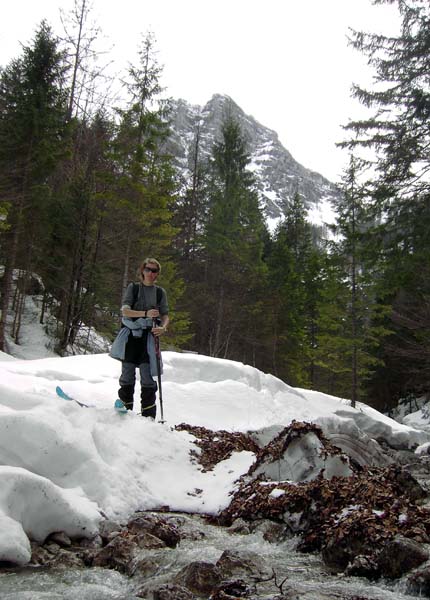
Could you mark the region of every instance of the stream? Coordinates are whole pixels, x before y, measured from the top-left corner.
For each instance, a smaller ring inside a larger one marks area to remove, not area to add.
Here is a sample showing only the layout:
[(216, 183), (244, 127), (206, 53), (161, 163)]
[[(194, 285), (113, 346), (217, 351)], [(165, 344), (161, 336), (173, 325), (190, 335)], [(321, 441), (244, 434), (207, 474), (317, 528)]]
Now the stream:
[(294, 551), (297, 541), (294, 537), (282, 542), (270, 543), (264, 539), (262, 531), (247, 534), (231, 533), (228, 529), (209, 524), (200, 516), (177, 514), (174, 517), (180, 527), (182, 539), (178, 547), (142, 551), (148, 566), (146, 576), (138, 574), (130, 578), (116, 571), (103, 568), (71, 569), (52, 569), (37, 567), (28, 567), (0, 571), (0, 600), (133, 600), (138, 597), (153, 600), (152, 590), (163, 584), (170, 583), (180, 569), (194, 561), (216, 562), (224, 550), (255, 552), (265, 564), (268, 581), (253, 583), (253, 591), (249, 598), (270, 599), (283, 593), (285, 598), (313, 600), (411, 600), (420, 596), (406, 595), (402, 581), (393, 583), (380, 581), (371, 582), (363, 578), (331, 575), (325, 568), (318, 554), (304, 554)]

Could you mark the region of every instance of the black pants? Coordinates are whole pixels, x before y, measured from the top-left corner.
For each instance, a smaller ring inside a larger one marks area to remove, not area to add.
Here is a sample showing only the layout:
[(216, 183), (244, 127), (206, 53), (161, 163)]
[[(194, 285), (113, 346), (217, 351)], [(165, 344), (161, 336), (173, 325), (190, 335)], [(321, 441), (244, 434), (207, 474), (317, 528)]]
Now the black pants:
[(129, 411), (133, 409), (135, 383), (136, 381), (136, 368), (139, 368), (141, 388), (141, 412), (142, 416), (156, 418), (156, 398), (157, 384), (153, 379), (150, 373), (150, 367), (149, 363), (143, 363), (138, 366), (133, 363), (122, 362), (122, 370), (119, 382), (120, 386), (118, 393), (119, 397)]

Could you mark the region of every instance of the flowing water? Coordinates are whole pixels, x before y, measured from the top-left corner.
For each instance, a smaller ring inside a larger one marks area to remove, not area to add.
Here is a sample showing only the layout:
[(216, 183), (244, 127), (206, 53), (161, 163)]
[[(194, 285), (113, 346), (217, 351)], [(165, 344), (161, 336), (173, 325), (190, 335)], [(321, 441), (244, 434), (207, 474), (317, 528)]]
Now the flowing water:
[(355, 598), (362, 600), (411, 600), (420, 596), (405, 595), (403, 582), (370, 582), (363, 578), (336, 576), (328, 574), (318, 554), (303, 554), (295, 551), (296, 539), (290, 539), (281, 543), (268, 543), (260, 532), (243, 535), (230, 533), (227, 529), (210, 525), (198, 516), (176, 515), (177, 522), (185, 536), (176, 549), (142, 550), (149, 566), (147, 577), (136, 575), (130, 578), (115, 571), (101, 568), (69, 569), (26, 568), (0, 572), (0, 600), (134, 600), (138, 591), (144, 589), (148, 592), (144, 597), (152, 600), (151, 590), (164, 583), (171, 583), (174, 576), (183, 566), (195, 561), (216, 562), (224, 550), (251, 551), (257, 553), (263, 560), (272, 578), (267, 582), (254, 583), (255, 591), (250, 598), (270, 599), (279, 594), (281, 585), (286, 598), (302, 598), (308, 600), (348, 600)]

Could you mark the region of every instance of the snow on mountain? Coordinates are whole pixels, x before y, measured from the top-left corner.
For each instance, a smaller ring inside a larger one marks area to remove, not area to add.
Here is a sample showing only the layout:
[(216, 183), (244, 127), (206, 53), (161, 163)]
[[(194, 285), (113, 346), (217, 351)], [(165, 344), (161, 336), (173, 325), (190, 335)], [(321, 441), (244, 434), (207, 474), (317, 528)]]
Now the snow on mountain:
[(250, 169), (255, 175), (261, 203), (269, 227), (271, 231), (282, 216), (297, 191), (302, 195), (306, 207), (309, 211), (309, 220), (320, 226), (333, 222), (333, 207), (340, 195), (339, 189), (321, 175), (304, 167), (295, 160), (290, 153), (281, 143), (276, 132), (262, 125), (252, 116), (247, 114), (228, 96), (216, 94), (204, 106), (192, 105), (181, 99), (173, 102), (173, 118), (172, 123), (173, 133), (169, 141), (168, 147), (184, 171), (190, 168), (197, 126), (200, 125), (200, 154), (202, 158), (207, 157), (215, 140), (219, 139), (222, 123), (227, 115), (231, 116), (240, 123), (251, 157)]

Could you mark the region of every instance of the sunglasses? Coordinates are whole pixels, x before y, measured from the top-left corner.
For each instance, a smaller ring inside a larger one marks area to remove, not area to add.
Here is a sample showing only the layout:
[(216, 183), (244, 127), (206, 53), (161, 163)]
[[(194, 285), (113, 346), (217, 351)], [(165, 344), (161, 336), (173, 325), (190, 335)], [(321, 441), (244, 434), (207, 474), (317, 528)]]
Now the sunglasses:
[(143, 271), (148, 273), (150, 272), (154, 274), (155, 274), (159, 272), (159, 269), (157, 268), (144, 267)]

